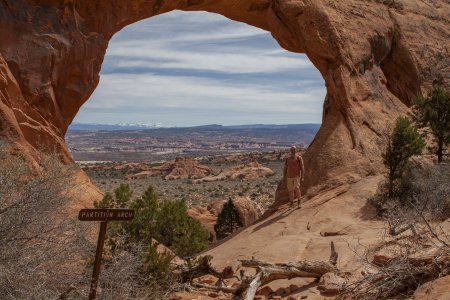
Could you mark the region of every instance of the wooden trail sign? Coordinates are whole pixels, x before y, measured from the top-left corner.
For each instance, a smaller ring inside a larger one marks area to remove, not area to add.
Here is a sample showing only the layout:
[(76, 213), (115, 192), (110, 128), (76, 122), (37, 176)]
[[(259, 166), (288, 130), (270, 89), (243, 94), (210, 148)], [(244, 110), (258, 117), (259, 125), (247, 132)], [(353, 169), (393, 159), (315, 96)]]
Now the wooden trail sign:
[(106, 208), (102, 209), (83, 209), (79, 211), (78, 218), (81, 221), (101, 221), (101, 224), (98, 239), (93, 272), (93, 275), (90, 288), (89, 300), (92, 300), (96, 298), (96, 293), (100, 271), (101, 261), (108, 221), (123, 221), (132, 220), (134, 217), (134, 210), (130, 209), (119, 209)]
[(105, 208), (103, 209), (84, 209), (80, 210), (78, 217), (79, 221), (121, 221), (132, 220), (134, 217), (134, 210), (130, 209), (119, 209)]

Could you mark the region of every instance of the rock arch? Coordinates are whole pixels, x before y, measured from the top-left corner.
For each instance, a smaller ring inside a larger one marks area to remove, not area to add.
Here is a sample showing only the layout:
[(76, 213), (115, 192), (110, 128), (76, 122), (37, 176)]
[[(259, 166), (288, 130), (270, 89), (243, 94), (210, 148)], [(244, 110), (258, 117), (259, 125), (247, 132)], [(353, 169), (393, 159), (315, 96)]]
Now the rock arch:
[(269, 31), (282, 47), (293, 52), (306, 53), (325, 79), (327, 91), (323, 113), (323, 125), (305, 156), (308, 174), (306, 186), (322, 189), (380, 172), (381, 166), (380, 154), (383, 144), (383, 131), (398, 115), (407, 113), (411, 97), (428, 89), (435, 78), (440, 77), (448, 86), (450, 77), (449, 40), (450, 3), (444, 0), (346, 0), (342, 1), (322, 0), (139, 0), (122, 1), (102, 0), (89, 1), (72, 0), (2, 0), (0, 7), (0, 138), (31, 157), (37, 152), (56, 149), (66, 161), (71, 161), (64, 139), (67, 128), (83, 103), (87, 101), (98, 83), (100, 69), (108, 42), (115, 33), (128, 24), (176, 9), (191, 11), (202, 10), (221, 14), (231, 19)]

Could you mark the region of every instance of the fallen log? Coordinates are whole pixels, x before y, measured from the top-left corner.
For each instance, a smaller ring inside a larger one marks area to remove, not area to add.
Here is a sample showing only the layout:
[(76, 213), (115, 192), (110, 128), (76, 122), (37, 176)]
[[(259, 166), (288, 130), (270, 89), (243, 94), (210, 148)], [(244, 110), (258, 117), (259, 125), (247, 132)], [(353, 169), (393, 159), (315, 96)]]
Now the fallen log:
[(283, 263), (270, 263), (257, 260), (253, 257), (249, 260), (239, 260), (243, 267), (256, 269), (256, 275), (252, 277), (244, 276), (244, 272), (241, 272), (240, 284), (235, 288), (218, 285), (212, 286), (193, 282), (192, 279), (205, 275), (210, 274), (218, 278), (218, 283), (222, 283), (222, 280), (234, 277), (239, 278), (234, 275), (231, 267), (226, 267), (221, 273), (210, 266), (210, 261), (208, 257), (200, 257), (194, 266), (182, 272), (182, 278), (183, 282), (189, 282), (193, 287), (209, 289), (215, 291), (221, 291), (239, 296), (243, 300), (253, 300), (259, 287), (279, 279), (289, 279), (301, 277), (320, 279), (326, 273), (339, 271), (335, 266), (338, 256), (333, 242), (331, 242), (331, 253), (329, 262), (319, 261), (303, 261)]
[(305, 261), (271, 264), (253, 259), (251, 260), (240, 260), (243, 267), (249, 267), (257, 269), (257, 273), (253, 278), (243, 281), (237, 291), (242, 291), (241, 299), (246, 300), (253, 300), (259, 287), (273, 281), (281, 279), (289, 279), (301, 277), (318, 278), (327, 273), (336, 271), (336, 268), (330, 262), (316, 261)]

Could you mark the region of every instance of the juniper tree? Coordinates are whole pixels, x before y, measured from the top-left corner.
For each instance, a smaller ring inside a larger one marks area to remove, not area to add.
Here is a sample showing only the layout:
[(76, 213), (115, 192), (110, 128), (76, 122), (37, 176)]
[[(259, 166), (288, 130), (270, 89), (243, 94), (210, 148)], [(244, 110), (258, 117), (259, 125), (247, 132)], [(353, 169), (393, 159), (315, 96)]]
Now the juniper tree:
[(209, 235), (207, 231), (199, 221), (193, 219), (187, 215), (187, 206), (183, 200), (178, 200), (159, 202), (153, 187), (149, 186), (142, 196), (131, 200), (133, 192), (128, 184), (122, 184), (114, 190), (114, 196), (108, 191), (100, 202), (93, 202), (96, 208), (133, 208), (135, 213), (134, 219), (128, 222), (110, 222), (108, 229), (109, 243), (113, 250), (115, 249), (117, 236), (125, 234), (128, 242), (143, 243), (148, 246), (153, 238), (170, 248), (178, 255), (182, 257), (186, 257), (194, 255), (207, 248)]
[(133, 191), (129, 185), (129, 184), (122, 183), (119, 187), (114, 190), (114, 197), (110, 192), (106, 192), (104, 196), (100, 202), (94, 201), (94, 208), (124, 208), (128, 207), (132, 197)]
[(438, 162), (442, 162), (444, 149), (450, 142), (450, 92), (444, 88), (436, 85), (431, 91), (427, 97), (422, 97), (420, 96), (415, 99), (413, 108), (417, 119), (417, 123), (419, 127), (429, 127), (436, 143), (435, 152), (438, 158)]
[(156, 218), (156, 231), (155, 238), (173, 250), (178, 255), (182, 257), (188, 257), (196, 254), (207, 248), (209, 235), (207, 230), (202, 226), (200, 222), (187, 215), (187, 207), (185, 201), (181, 200), (175, 200), (173, 201), (166, 201), (160, 204), (160, 209)]
[(134, 218), (128, 223), (124, 223), (124, 225), (131, 238), (136, 241), (151, 241), (151, 238), (155, 235), (156, 220), (158, 212), (159, 207), (156, 193), (153, 187), (150, 185), (140, 198), (136, 198), (130, 206), (135, 212)]
[(424, 139), (420, 135), (413, 123), (406, 117), (399, 117), (396, 122), (396, 125), (393, 131), (388, 137), (388, 143), (385, 151), (382, 155), (384, 164), (388, 169), (388, 191), (391, 198), (394, 196), (394, 185), (395, 181), (401, 178), (406, 168), (409, 159), (414, 155), (420, 155), (425, 145)]
[(217, 239), (221, 239), (234, 232), (238, 228), (243, 226), (239, 213), (231, 199), (229, 199), (224, 205), (221, 212), (219, 213), (216, 224), (215, 223), (214, 230), (215, 230)]

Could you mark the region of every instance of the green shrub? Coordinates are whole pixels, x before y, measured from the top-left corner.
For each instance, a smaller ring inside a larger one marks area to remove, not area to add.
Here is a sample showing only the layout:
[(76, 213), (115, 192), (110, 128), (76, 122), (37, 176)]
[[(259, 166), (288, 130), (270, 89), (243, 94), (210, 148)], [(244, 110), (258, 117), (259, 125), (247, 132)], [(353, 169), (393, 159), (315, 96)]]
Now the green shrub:
[(133, 203), (131, 204), (131, 208), (134, 209), (135, 213), (134, 219), (128, 223), (124, 223), (126, 230), (134, 241), (144, 241), (149, 242), (154, 235), (156, 231), (156, 226), (155, 221), (157, 217), (159, 207), (156, 193), (153, 187), (149, 186), (142, 196), (135, 199)]
[(425, 145), (425, 142), (418, 132), (417, 129), (407, 117), (399, 117), (397, 120), (396, 125), (392, 133), (388, 137), (388, 143), (384, 153), (382, 154), (383, 162), (388, 169), (388, 175), (387, 173), (389, 197), (394, 197), (395, 185), (402, 176), (406, 168), (410, 158), (414, 155), (420, 155)]
[(194, 255), (207, 248), (208, 244), (208, 232), (198, 221), (193, 219), (187, 215), (187, 208), (184, 200), (178, 200), (174, 201), (166, 201), (161, 204), (161, 208), (156, 219), (156, 225), (157, 231), (155, 235), (156, 239), (174, 250), (176, 254), (182, 257), (188, 257)]
[(216, 234), (217, 239), (222, 239), (232, 233), (239, 228), (243, 226), (243, 224), (239, 214), (232, 200), (230, 198), (224, 205), (221, 212), (218, 214), (217, 222), (214, 227)]
[(147, 249), (144, 256), (145, 258), (143, 267), (144, 273), (148, 277), (150, 281), (155, 281), (159, 284), (163, 285), (171, 280), (174, 275), (172, 273), (170, 268), (172, 259), (174, 258), (174, 255), (168, 251), (158, 252), (157, 245), (150, 245)]
[(427, 97), (418, 97), (415, 99), (413, 108), (416, 116), (418, 126), (422, 128), (429, 127), (436, 143), (436, 146), (434, 150), (438, 158), (438, 162), (442, 162), (444, 149), (450, 142), (450, 92), (439, 86), (435, 86)]
[(93, 204), (97, 208), (125, 208), (123, 207), (134, 209), (135, 213), (134, 219), (128, 222), (109, 222), (108, 230), (109, 242), (113, 249), (115, 248), (115, 238), (119, 235), (123, 234), (127, 236), (129, 242), (149, 244), (153, 238), (170, 248), (178, 255), (182, 257), (187, 257), (192, 256), (207, 248), (209, 235), (206, 229), (197, 221), (187, 215), (187, 207), (184, 200), (176, 200), (159, 203), (157, 197), (155, 190), (150, 185), (141, 197), (131, 200), (133, 192), (128, 184), (121, 184), (120, 187), (114, 190), (114, 197), (110, 192), (106, 193), (102, 200)]

